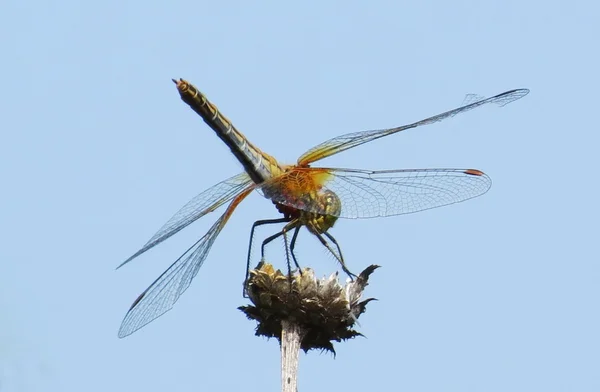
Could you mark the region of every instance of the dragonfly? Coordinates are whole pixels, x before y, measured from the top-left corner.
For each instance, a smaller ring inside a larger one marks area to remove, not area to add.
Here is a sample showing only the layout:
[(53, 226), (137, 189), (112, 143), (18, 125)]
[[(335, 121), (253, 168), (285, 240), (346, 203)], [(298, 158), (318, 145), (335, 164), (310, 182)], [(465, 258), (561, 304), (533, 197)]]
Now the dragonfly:
[(169, 311), (190, 285), (207, 257), (214, 242), (240, 203), (255, 190), (272, 202), (283, 217), (256, 221), (251, 228), (247, 262), (248, 272), (254, 232), (257, 227), (269, 224), (284, 223), (283, 229), (263, 240), (261, 254), (264, 260), (266, 244), (283, 236), (288, 267), (290, 271), (290, 255), (296, 267), (300, 269), (294, 250), (300, 228), (304, 227), (324, 245), (350, 277), (354, 276), (347, 268), (338, 242), (329, 232), (339, 218), (371, 218), (407, 214), (461, 202), (484, 194), (491, 187), (491, 179), (482, 171), (475, 169), (424, 169), (372, 170), (316, 167), (310, 167), (313, 163), (352, 148), (406, 130), (432, 124), (485, 105), (494, 104), (503, 106), (529, 94), (529, 89), (513, 89), (488, 98), (468, 94), (462, 106), (413, 123), (393, 128), (358, 132), (338, 136), (317, 145), (300, 156), (295, 164), (283, 164), (251, 143), (195, 86), (182, 79), (173, 79), (182, 100), (192, 108), (228, 147), (244, 168), (243, 172), (214, 185), (195, 197), (185, 205), (152, 236), (146, 244), (121, 264), (119, 268), (166, 240), (199, 219), (227, 203), (225, 210), (204, 235), (191, 246), (152, 283), (133, 303), (126, 314), (119, 330), (119, 338), (126, 337)]

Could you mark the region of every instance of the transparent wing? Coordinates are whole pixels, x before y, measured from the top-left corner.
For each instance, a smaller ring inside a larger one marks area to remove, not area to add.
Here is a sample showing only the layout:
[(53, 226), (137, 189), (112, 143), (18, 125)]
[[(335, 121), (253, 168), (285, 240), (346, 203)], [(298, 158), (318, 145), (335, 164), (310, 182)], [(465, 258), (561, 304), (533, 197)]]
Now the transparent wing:
[(347, 134), (339, 136), (324, 142), (312, 148), (302, 155), (298, 160), (298, 165), (303, 166), (357, 146), (404, 130), (434, 123), (481, 106), (493, 103), (502, 106), (519, 99), (525, 96), (529, 93), (529, 89), (514, 89), (489, 98), (484, 98), (473, 94), (468, 95), (464, 101), (465, 105), (460, 107), (414, 123), (394, 128), (381, 130), (365, 131)]
[[(277, 182), (264, 184), (262, 191), (265, 196), (276, 202), (302, 210), (316, 213), (333, 215), (345, 218), (370, 218), (412, 213), (460, 202), (484, 194), (491, 187), (491, 179), (481, 171), (473, 169), (415, 169), (374, 171), (347, 169), (319, 168), (298, 168), (277, 178)], [(326, 191), (334, 192), (341, 204), (341, 212), (333, 213), (316, 196)], [(289, 182), (286, 176), (291, 176)]]
[(181, 295), (189, 286), (201, 267), (218, 235), (237, 206), (255, 187), (249, 187), (232, 202), (224, 213), (213, 225), (206, 234), (184, 253), (135, 300), (126, 315), (120, 327), (118, 336), (122, 338), (131, 334), (170, 310)]
[(253, 182), (245, 171), (219, 183), (202, 192), (191, 200), (185, 205), (151, 237), (146, 244), (140, 249), (117, 267), (117, 269), (121, 267), (140, 255), (167, 239), (192, 223), (201, 217), (213, 211), (239, 194), (245, 188)]

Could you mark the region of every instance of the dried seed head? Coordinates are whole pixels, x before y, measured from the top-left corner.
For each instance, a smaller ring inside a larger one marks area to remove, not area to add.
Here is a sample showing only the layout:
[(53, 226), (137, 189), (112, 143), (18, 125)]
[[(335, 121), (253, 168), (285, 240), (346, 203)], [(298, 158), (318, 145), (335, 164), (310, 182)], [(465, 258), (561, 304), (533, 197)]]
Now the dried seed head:
[(253, 305), (240, 307), (247, 317), (257, 321), (256, 336), (276, 337), (281, 342), (282, 321), (294, 322), (304, 331), (300, 347), (306, 352), (312, 349), (328, 350), (335, 353), (332, 343), (363, 335), (351, 328), (357, 323), (358, 318), (365, 310), (366, 304), (374, 298), (360, 301), (363, 290), (367, 285), (368, 277), (378, 266), (373, 264), (361, 272), (357, 279), (343, 286), (339, 283), (336, 272), (327, 278), (317, 279), (312, 269), (306, 267), (301, 274), (297, 273), (290, 278), (279, 270), (275, 270), (271, 264), (262, 263), (255, 269), (250, 271), (250, 277), (248, 283), (248, 294)]

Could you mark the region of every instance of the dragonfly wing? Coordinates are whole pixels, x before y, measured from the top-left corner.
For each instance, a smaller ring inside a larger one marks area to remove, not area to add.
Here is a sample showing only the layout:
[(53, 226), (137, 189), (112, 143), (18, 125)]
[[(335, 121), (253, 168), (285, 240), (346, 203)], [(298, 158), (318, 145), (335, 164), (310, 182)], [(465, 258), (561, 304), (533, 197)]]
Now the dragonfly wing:
[(181, 295), (189, 286), (205, 260), (216, 238), (239, 203), (252, 191), (253, 187), (249, 187), (234, 200), (222, 216), (218, 219), (204, 236), (200, 239), (181, 256), (136, 299), (127, 313), (120, 327), (118, 336), (122, 338), (131, 334), (170, 310)]
[[(316, 180), (310, 185), (318, 192), (333, 191), (341, 201), (341, 211), (338, 216), (344, 218), (368, 218), (407, 214), (460, 202), (484, 194), (491, 187), (491, 179), (481, 171), (473, 169), (415, 169), (374, 171), (347, 169), (305, 168), (300, 173), (314, 170)], [(324, 205), (303, 194), (298, 197), (292, 197), (299, 192), (278, 191), (279, 187), (270, 187), (268, 197), (278, 203), (314, 213), (327, 214)], [(289, 189), (287, 185), (280, 189)], [(320, 186), (314, 186), (320, 181)]]
[(525, 96), (529, 93), (529, 89), (514, 89), (489, 98), (485, 98), (475, 95), (467, 95), (463, 106), (428, 118), (414, 123), (394, 128), (380, 130), (366, 131), (351, 133), (339, 136), (324, 142), (312, 148), (302, 155), (298, 160), (298, 165), (303, 166), (365, 143), (408, 129), (430, 124), (441, 121), (445, 119), (471, 110), (487, 104), (495, 104), (502, 106), (519, 99)]
[(151, 237), (144, 246), (117, 267), (119, 268), (150, 249), (159, 244), (203, 216), (213, 211), (239, 194), (245, 188), (253, 182), (245, 171), (219, 183), (213, 186), (196, 196), (185, 205)]

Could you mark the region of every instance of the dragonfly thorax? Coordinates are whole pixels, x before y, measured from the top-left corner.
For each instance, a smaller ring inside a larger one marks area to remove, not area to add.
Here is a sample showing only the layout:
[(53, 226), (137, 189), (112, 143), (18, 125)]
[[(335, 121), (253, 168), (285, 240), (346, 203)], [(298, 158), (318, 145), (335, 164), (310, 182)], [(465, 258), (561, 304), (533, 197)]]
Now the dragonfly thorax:
[(300, 209), (295, 207), (284, 205), (279, 203), (275, 203), (278, 210), (288, 218), (295, 219), (302, 225), (306, 226), (310, 232), (321, 234), (325, 232), (334, 225), (341, 213), (341, 199), (332, 191), (326, 190), (316, 192), (311, 194), (309, 202), (304, 205), (311, 206), (304, 209)]

